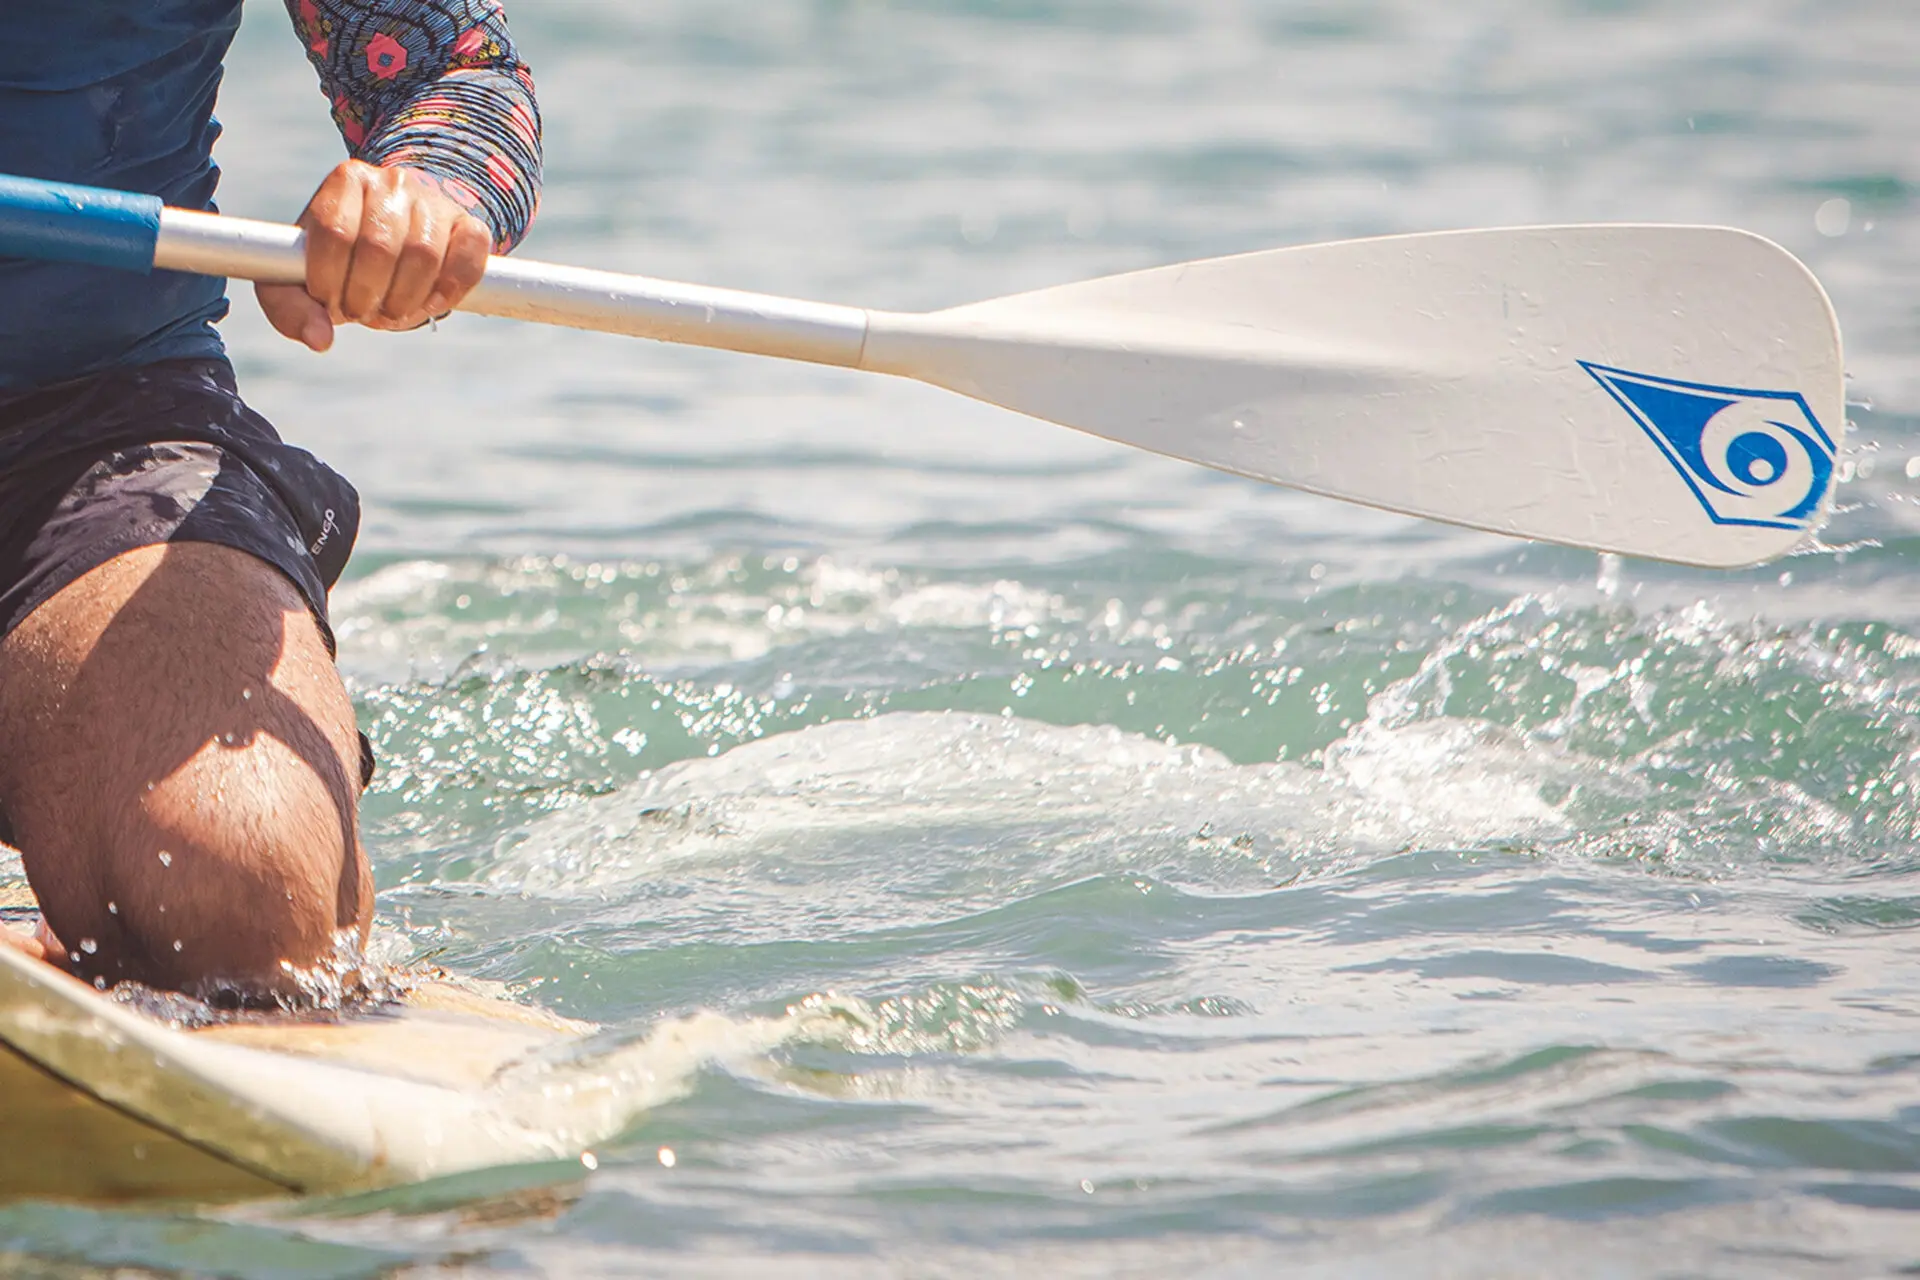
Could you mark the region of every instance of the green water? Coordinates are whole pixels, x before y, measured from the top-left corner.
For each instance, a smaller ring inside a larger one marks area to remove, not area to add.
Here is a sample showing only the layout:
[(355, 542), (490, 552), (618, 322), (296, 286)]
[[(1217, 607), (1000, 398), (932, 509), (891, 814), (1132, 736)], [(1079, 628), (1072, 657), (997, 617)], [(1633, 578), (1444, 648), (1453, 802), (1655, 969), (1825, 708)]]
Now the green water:
[[(1866, 1276), (1920, 1266), (1920, 479), (1916, 80), (1917, 28), (1903, 3), (1306, 3), (1148, 0), (519, 2), (514, 21), (544, 90), (552, 174), (530, 255), (874, 306), (927, 307), (1187, 257), (1364, 233), (1589, 218), (1732, 222), (1801, 253), (1832, 291), (1847, 338), (1854, 432), (1827, 547), (1740, 575), (1689, 572), (1451, 531), (1198, 472), (901, 383), (470, 319), (404, 338), (352, 335), (326, 360), (279, 343), (242, 302), (229, 331), (252, 399), (357, 480), (369, 504), (359, 560), (334, 602), (343, 663), (384, 765), (365, 808), (390, 939), (630, 1039), (694, 1014), (700, 1052), (669, 1067), (598, 1163), (513, 1168), (364, 1197), (212, 1210), (0, 1206), (0, 1266), (22, 1275), (741, 1275)], [(223, 98), (227, 209), (288, 216), (334, 153), (320, 102), (275, 5), (251, 10)]]

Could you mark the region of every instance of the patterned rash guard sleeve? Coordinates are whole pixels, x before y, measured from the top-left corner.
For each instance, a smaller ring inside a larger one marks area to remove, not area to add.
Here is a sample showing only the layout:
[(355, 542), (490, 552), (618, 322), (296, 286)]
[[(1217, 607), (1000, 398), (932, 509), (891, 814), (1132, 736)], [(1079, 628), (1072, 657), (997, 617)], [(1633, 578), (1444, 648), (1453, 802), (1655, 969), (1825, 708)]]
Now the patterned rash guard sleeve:
[(517, 58), (500, 0), (285, 0), (332, 107), (333, 117), (354, 158), (381, 166), (402, 166), (428, 174), (455, 200), (483, 219), (494, 232), (496, 250), (503, 253), (521, 241), (537, 209), (541, 162), (540, 121), (531, 73)]

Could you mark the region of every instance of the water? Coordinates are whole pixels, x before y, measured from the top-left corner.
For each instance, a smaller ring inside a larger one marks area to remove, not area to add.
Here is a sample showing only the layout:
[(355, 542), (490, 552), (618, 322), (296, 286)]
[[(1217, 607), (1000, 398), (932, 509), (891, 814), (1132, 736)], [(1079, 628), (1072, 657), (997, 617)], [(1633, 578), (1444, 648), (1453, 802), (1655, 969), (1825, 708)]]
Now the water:
[[(385, 765), (366, 807), (389, 942), (610, 1026), (658, 1069), (642, 1114), (595, 1161), (505, 1170), (366, 1197), (212, 1211), (0, 1208), (0, 1253), (22, 1275), (797, 1274), (1867, 1276), (1920, 1262), (1920, 478), (1915, 115), (1920, 29), (1900, 0), (1522, 3), (989, 0), (520, 2), (514, 21), (544, 89), (552, 177), (529, 255), (866, 305), (925, 308), (1183, 258), (1354, 234), (1585, 218), (1736, 222), (1786, 243), (1827, 282), (1847, 336), (1855, 435), (1828, 550), (1742, 574), (1706, 574), (1505, 542), (1254, 486), (877, 378), (468, 319), (405, 338), (351, 334), (324, 360), (275, 339), (243, 301), (229, 330), (251, 399), (354, 477), (369, 501), (359, 560), (335, 602), (344, 665)], [(290, 217), (336, 148), (277, 5), (250, 12), (224, 95), (227, 208)]]

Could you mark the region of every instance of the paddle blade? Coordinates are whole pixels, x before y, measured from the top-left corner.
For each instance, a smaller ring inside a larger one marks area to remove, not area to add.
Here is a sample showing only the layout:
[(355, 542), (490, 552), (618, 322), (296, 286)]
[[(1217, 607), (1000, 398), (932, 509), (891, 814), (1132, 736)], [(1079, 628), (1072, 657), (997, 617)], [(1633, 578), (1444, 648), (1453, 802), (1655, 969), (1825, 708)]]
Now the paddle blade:
[(1802, 264), (1772, 242), (1734, 229), (1660, 226), (1572, 226), (1414, 235), (1293, 248), (1162, 268), (1029, 293), (917, 317), (874, 312), (862, 367), (909, 376), (1037, 417), (1206, 466), (1345, 500), (1495, 532), (1694, 565), (1728, 567), (1760, 563), (1793, 549), (1825, 519), (1845, 420), (1837, 322), (1822, 288)]

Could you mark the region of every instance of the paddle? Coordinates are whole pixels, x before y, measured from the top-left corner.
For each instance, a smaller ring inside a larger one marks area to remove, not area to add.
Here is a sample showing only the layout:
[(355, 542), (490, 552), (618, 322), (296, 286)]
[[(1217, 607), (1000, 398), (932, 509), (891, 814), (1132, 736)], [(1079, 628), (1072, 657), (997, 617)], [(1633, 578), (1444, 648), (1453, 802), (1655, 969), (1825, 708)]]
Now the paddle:
[[(1447, 232), (1313, 245), (1162, 267), (919, 315), (870, 311), (495, 257), (461, 310), (856, 368), (909, 377), (1123, 443), (1246, 476), (1398, 512), (1568, 545), (1720, 568), (1758, 563), (1794, 549), (1824, 519), (1845, 422), (1839, 337), (1830, 302), (1805, 266), (1759, 236), (1725, 228), (1598, 225)], [(302, 237), (296, 228), (161, 207), (155, 198), (0, 177), (0, 253), (146, 271), (154, 267), (289, 283), (304, 280)]]

